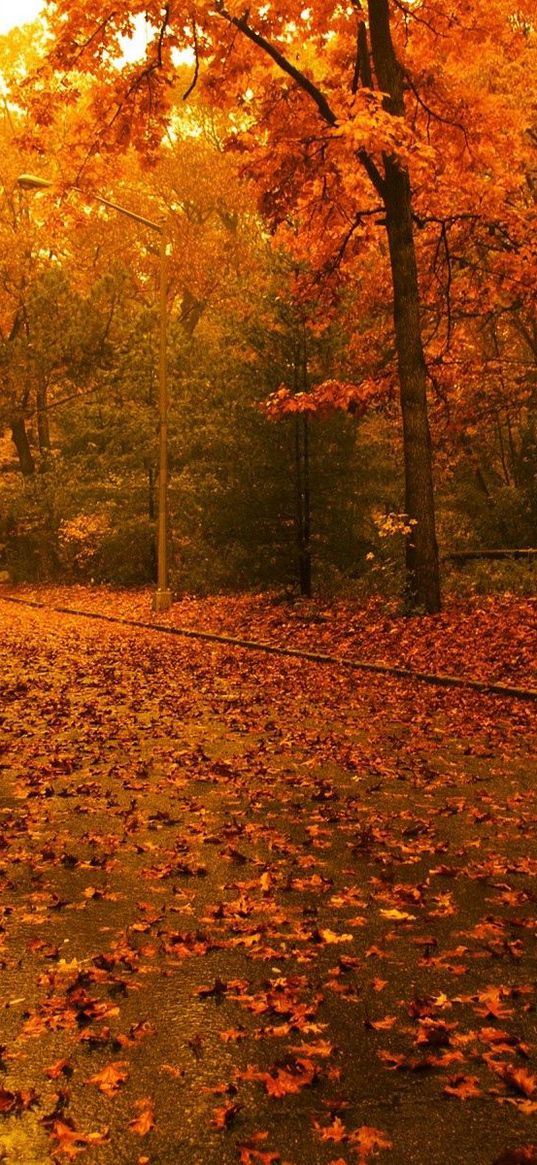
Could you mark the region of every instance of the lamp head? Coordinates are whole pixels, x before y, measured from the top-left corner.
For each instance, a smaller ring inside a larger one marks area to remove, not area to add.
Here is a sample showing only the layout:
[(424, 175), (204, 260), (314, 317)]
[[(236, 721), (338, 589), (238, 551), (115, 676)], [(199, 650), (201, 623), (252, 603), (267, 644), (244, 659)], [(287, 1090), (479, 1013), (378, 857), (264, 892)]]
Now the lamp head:
[(17, 178), (16, 183), (19, 188), (26, 190), (40, 190), (48, 188), (53, 184), (49, 180), (30, 174), (22, 174)]

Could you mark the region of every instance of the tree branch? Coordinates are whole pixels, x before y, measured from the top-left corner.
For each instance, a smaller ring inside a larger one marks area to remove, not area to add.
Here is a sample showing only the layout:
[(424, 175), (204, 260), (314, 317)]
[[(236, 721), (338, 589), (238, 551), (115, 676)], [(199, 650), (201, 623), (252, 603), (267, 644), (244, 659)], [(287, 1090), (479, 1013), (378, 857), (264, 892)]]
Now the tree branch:
[(199, 51), (196, 21), (193, 15), (192, 22), (193, 44), (194, 49), (195, 63), (194, 73), (192, 81), (183, 95), (183, 101), (186, 101), (196, 86), (199, 74)]
[(351, 90), (354, 95), (357, 92), (361, 78), (362, 84), (365, 88), (372, 89), (373, 85), (366, 24), (364, 20), (360, 19), (357, 30), (356, 58), (353, 78), (351, 86)]
[(217, 0), (215, 7), (219, 15), (231, 25), (241, 32), (253, 43), (260, 48), (289, 76), (294, 80), (299, 87), (310, 96), (322, 117), (331, 128), (337, 124), (337, 118), (323, 92), (300, 70), (295, 67), (284, 55), (280, 50), (248, 24), (247, 13), (240, 17), (235, 16), (227, 10), (222, 0)]
[(440, 115), (429, 106), (420, 94), (409, 73), (405, 70), (404, 77), (408, 85), (422, 109), (427, 113), (428, 117), (440, 123), (459, 130), (463, 135), (467, 149), (470, 150), (467, 130), (463, 124)]
[(377, 193), (384, 199), (386, 191), (386, 182), (371, 157), (368, 153), (365, 148), (357, 150), (357, 155), (360, 162), (364, 168)]

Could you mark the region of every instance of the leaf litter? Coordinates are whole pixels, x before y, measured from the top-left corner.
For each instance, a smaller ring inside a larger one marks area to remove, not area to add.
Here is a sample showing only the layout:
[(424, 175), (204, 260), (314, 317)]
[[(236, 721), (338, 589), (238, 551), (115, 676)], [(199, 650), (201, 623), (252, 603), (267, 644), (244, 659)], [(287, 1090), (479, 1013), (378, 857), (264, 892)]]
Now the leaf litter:
[[(320, 1162), (390, 1161), (453, 1164), (463, 1144), (474, 1161), (531, 1160), (530, 1119), (536, 1111), (534, 959), (535, 955), (534, 736), (531, 707), (470, 693), (423, 690), (396, 680), (351, 677), (294, 660), (261, 658), (222, 646), (155, 642), (149, 633), (10, 606), (3, 673), (2, 788), (0, 846), (3, 1084), (0, 1121), (17, 1136), (25, 1121), (35, 1151), (50, 1159), (137, 1160), (142, 1137), (148, 1162)], [(427, 1127), (437, 1122), (444, 1144)], [(418, 1157), (410, 1154), (419, 1127)], [(206, 619), (219, 615), (207, 602)]]

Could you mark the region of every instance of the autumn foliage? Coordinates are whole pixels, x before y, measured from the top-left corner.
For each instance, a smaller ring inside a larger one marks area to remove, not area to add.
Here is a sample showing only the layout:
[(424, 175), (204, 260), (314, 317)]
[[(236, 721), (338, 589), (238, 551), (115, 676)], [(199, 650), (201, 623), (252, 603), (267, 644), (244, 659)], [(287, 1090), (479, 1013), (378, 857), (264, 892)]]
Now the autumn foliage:
[[(259, 349), (245, 333), (254, 313), (260, 330), (282, 327), (267, 305), (287, 299), (294, 311), (295, 353), (276, 385), (265, 371), (269, 417), (343, 410), (357, 422), (386, 413), (403, 424), (393, 449), (402, 469), (398, 512), (406, 515), (406, 601), (409, 609), (439, 610), (439, 570), (433, 484), (433, 450), (437, 488), (454, 473), (493, 510), (496, 476), (503, 492), (499, 523), (504, 539), (510, 526), (511, 491), (523, 490), (524, 531), (535, 521), (533, 496), (535, 359), (535, 37), (533, 4), (493, 0), (443, 6), (427, 1), (374, 0), (335, 10), (320, 3), (240, 10), (222, 3), (190, 6), (119, 2), (112, 10), (99, 1), (59, 0), (48, 12), (49, 39), (3, 54), (19, 122), (10, 132), (20, 151), (5, 176), (6, 191), (24, 157), (55, 179), (57, 191), (109, 192), (136, 211), (167, 216), (174, 247), (168, 303), (189, 341), (205, 312), (229, 310), (229, 289), (240, 269), (242, 306), (229, 329), (246, 362), (258, 359)], [(46, 451), (49, 385), (76, 362), (77, 337), (40, 366), (20, 341), (31, 313), (20, 297), (28, 282), (28, 223), (13, 204), (5, 227), (21, 247), (17, 270), (8, 282), (4, 329), (12, 362), (8, 415), (25, 474), (36, 460), (23, 428), (33, 414), (39, 419), (41, 447)], [(91, 236), (80, 245), (88, 217), (79, 206), (65, 238), (63, 212), (51, 219), (79, 287), (91, 261)], [(94, 353), (119, 325), (125, 285), (105, 288), (96, 309)], [(286, 256), (286, 289), (259, 275), (261, 253), (270, 236), (273, 253)], [(211, 200), (196, 201), (210, 157), (199, 145), (204, 135), (218, 146)], [(148, 292), (148, 261), (132, 237), (137, 296)], [(317, 338), (330, 333), (331, 367), (314, 351)], [(117, 223), (106, 225), (115, 260), (124, 236)], [(252, 250), (253, 188), (262, 225)], [(129, 57), (129, 38), (144, 27), (144, 43)], [(231, 193), (238, 176), (249, 185), (246, 200)]]

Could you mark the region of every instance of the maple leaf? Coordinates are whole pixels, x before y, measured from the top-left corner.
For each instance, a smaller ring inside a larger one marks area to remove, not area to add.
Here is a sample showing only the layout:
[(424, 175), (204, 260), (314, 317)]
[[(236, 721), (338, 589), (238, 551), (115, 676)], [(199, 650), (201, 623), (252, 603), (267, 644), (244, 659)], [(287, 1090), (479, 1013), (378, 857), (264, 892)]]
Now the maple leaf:
[(536, 1165), (537, 1161), (537, 1145), (527, 1145), (512, 1149), (507, 1149), (503, 1152), (494, 1160), (493, 1165)]
[(516, 1108), (518, 1112), (525, 1114), (523, 1115), (531, 1116), (537, 1114), (537, 1101), (521, 1098), (505, 1097), (495, 1096), (496, 1102), (502, 1104), (507, 1103)]
[(350, 934), (339, 934), (328, 928), (321, 928), (314, 931), (312, 935), (312, 939), (319, 942), (320, 941), (329, 944), (336, 944), (349, 942), (353, 941), (354, 936)]
[(358, 1165), (366, 1165), (371, 1156), (376, 1156), (379, 1151), (392, 1149), (392, 1143), (383, 1131), (377, 1128), (368, 1126), (362, 1126), (348, 1134), (348, 1142), (356, 1151), (358, 1155)]
[(475, 1007), (476, 1013), (485, 1017), (500, 1018), (508, 1017), (513, 1014), (513, 1010), (505, 1005), (504, 1000), (510, 993), (509, 989), (501, 987), (497, 988), (492, 986), (479, 993), (477, 997), (481, 1006)]
[(331, 1125), (322, 1126), (316, 1121), (313, 1122), (313, 1126), (318, 1133), (322, 1141), (326, 1141), (341, 1142), (347, 1140), (347, 1131), (346, 1127), (339, 1117), (336, 1116)]
[(429, 1017), (425, 1017), (418, 1021), (418, 1033), (416, 1039), (416, 1045), (445, 1046), (449, 1046), (451, 1039), (451, 1034), (457, 1026), (456, 1024), (449, 1024), (441, 1020), (436, 1020)]
[(118, 1091), (120, 1087), (129, 1077), (129, 1068), (126, 1061), (112, 1061), (99, 1072), (87, 1079), (87, 1083), (96, 1085), (101, 1092), (110, 1097), (114, 1096)]
[(64, 1058), (57, 1061), (55, 1063), (44, 1070), (44, 1074), (51, 1079), (57, 1079), (61, 1075), (72, 1075), (73, 1070), (68, 1059)]
[(279, 1153), (260, 1149), (258, 1146), (264, 1143), (268, 1137), (268, 1132), (261, 1131), (253, 1134), (249, 1141), (239, 1146), (239, 1155), (240, 1165), (276, 1165), (281, 1159)]
[(75, 1128), (73, 1124), (56, 1119), (51, 1126), (51, 1135), (57, 1143), (55, 1151), (66, 1155), (69, 1159), (73, 1159), (87, 1147), (101, 1145), (109, 1142), (109, 1130), (106, 1128), (99, 1132), (83, 1133)]
[(309, 1086), (316, 1080), (319, 1071), (313, 1061), (303, 1058), (297, 1058), (286, 1067), (276, 1067), (269, 1072), (260, 1071), (250, 1066), (244, 1071), (239, 1074), (243, 1080), (257, 1080), (264, 1084), (268, 1095), (277, 1098), (300, 1092), (302, 1088)]
[(392, 921), (400, 922), (413, 921), (415, 920), (416, 916), (410, 913), (402, 911), (396, 908), (390, 909), (381, 909), (380, 914), (384, 917)]
[(204, 999), (212, 997), (219, 998), (227, 992), (228, 988), (228, 984), (217, 977), (213, 985), (211, 986), (202, 986), (196, 989), (196, 993), (200, 999)]
[(165, 1073), (176, 1079), (181, 1079), (185, 1074), (185, 1069), (168, 1063), (163, 1063), (160, 1067), (160, 1072)]
[(224, 1131), (230, 1128), (236, 1116), (241, 1110), (242, 1106), (237, 1103), (229, 1103), (215, 1109), (211, 1123), (218, 1131)]
[(330, 1057), (334, 1049), (334, 1045), (326, 1040), (320, 1040), (315, 1043), (306, 1043), (289, 1047), (290, 1052), (298, 1056), (302, 1056), (306, 1054), (309, 1056)]
[(537, 1078), (529, 1073), (524, 1069), (508, 1064), (498, 1068), (499, 1074), (506, 1083), (526, 1097), (531, 1099), (537, 1091)]
[(402, 1069), (408, 1066), (408, 1061), (406, 1055), (399, 1053), (393, 1053), (388, 1050), (379, 1050), (377, 1053), (378, 1057), (392, 1070)]
[(236, 1029), (221, 1030), (219, 1033), (219, 1038), (224, 1042), (238, 1041), (247, 1037), (248, 1034), (247, 1029), (240, 1027)]
[(0, 1086), (0, 1113), (8, 1114), (14, 1112), (21, 1112), (31, 1107), (37, 1101), (37, 1096), (33, 1090), (23, 1090), (9, 1091)]
[(364, 1022), (364, 1026), (371, 1029), (378, 1030), (388, 1030), (392, 1028), (397, 1021), (397, 1017), (393, 1016), (385, 1016), (384, 1018), (374, 1021), (367, 1019)]

